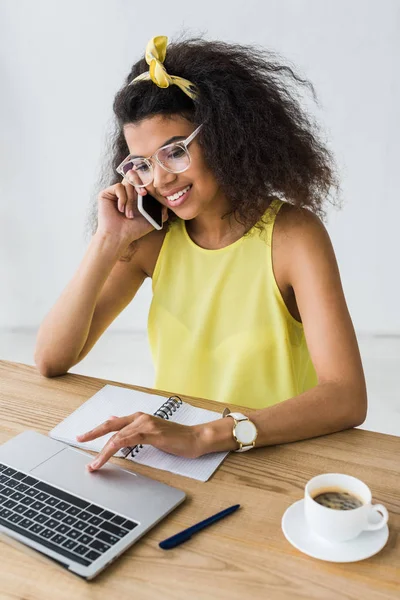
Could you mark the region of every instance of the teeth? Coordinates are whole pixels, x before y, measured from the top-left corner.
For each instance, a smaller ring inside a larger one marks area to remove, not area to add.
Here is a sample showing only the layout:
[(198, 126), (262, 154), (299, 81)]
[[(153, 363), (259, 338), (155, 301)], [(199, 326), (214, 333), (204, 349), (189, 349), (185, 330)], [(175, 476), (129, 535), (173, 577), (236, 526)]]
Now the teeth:
[(176, 200), (186, 193), (190, 188), (191, 187), (190, 185), (188, 186), (182, 190), (171, 196), (167, 196), (167, 199), (171, 201), (175, 201)]

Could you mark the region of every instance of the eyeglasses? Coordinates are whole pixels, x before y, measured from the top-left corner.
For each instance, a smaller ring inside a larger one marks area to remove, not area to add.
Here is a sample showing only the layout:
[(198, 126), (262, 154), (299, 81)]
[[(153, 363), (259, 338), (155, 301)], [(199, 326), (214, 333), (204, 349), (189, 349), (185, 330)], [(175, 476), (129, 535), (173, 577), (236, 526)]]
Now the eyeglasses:
[(124, 159), (120, 165), (115, 170), (124, 177), (130, 172), (129, 180), (135, 186), (140, 187), (144, 187), (150, 184), (153, 180), (154, 174), (151, 160), (153, 159), (165, 170), (172, 173), (181, 173), (188, 169), (191, 163), (191, 159), (189, 151), (187, 147), (193, 140), (199, 132), (202, 126), (202, 123), (189, 137), (184, 140), (169, 144), (158, 149), (152, 156), (131, 158), (131, 155)]

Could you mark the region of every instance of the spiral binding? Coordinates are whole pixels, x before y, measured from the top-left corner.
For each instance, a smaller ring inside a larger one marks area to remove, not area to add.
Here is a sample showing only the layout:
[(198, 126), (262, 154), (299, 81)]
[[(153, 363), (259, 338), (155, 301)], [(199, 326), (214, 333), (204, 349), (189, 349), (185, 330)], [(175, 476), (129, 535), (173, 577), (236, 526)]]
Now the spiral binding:
[(169, 420), (170, 416), (182, 405), (182, 399), (178, 396), (170, 396), (154, 414), (156, 416)]
[[(175, 395), (168, 398), (157, 410), (153, 415), (163, 419), (168, 420), (179, 408), (183, 403), (182, 399), (179, 396)], [(124, 453), (124, 459), (130, 454), (134, 458), (140, 451), (144, 445), (140, 444), (132, 448), (125, 447), (120, 450)]]

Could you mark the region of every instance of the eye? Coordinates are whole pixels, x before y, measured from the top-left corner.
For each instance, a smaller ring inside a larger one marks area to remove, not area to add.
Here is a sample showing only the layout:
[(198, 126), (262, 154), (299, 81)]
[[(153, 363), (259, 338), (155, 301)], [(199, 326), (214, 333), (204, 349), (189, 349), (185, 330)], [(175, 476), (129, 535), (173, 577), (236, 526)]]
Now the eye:
[(129, 162), (124, 165), (122, 169), (123, 169), (124, 174), (125, 174), (130, 170), (134, 167), (133, 166), (131, 162)]
[(133, 168), (135, 171), (144, 172), (148, 172), (149, 170), (149, 168), (147, 164), (143, 162), (142, 163), (134, 164), (133, 163)]
[(184, 154), (185, 156), (185, 151), (179, 146), (177, 146), (172, 149), (171, 150), (168, 155), (168, 158), (173, 159), (181, 158)]

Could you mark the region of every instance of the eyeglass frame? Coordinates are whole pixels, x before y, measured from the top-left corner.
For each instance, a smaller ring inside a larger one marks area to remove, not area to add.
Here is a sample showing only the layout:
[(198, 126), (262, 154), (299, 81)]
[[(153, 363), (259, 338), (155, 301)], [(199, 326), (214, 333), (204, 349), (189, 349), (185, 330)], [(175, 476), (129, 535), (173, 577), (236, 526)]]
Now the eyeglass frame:
[[(154, 178), (154, 172), (153, 165), (151, 161), (153, 158), (165, 171), (172, 173), (181, 173), (187, 170), (191, 164), (191, 156), (187, 146), (190, 144), (200, 131), (203, 126), (202, 122), (186, 139), (171, 143), (161, 147), (152, 155), (148, 157), (136, 157), (136, 158), (144, 161), (151, 170), (152, 178), (148, 183), (139, 185), (134, 183), (135, 187), (145, 187), (153, 182)], [(181, 170), (175, 171), (169, 169), (158, 159), (157, 154), (162, 150), (170, 146), (179, 146), (183, 147), (188, 156), (189, 160), (188, 166)], [(123, 171), (123, 166), (131, 160), (131, 153), (117, 166), (116, 172), (126, 178), (126, 175)]]

